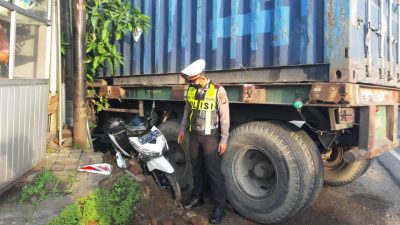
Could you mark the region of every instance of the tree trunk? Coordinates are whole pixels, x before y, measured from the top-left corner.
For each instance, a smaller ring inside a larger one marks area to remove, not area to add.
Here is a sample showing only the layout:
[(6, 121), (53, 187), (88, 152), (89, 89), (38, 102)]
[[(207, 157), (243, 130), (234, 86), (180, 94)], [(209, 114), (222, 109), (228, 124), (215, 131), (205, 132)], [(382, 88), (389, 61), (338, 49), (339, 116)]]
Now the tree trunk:
[(85, 148), (88, 146), (87, 123), (86, 98), (86, 74), (84, 62), (85, 58), (86, 32), (86, 0), (73, 0), (72, 6), (73, 14), (73, 28), (74, 70), (73, 68), (74, 76), (74, 92), (73, 105), (74, 109), (73, 116), (73, 140), (74, 144)]

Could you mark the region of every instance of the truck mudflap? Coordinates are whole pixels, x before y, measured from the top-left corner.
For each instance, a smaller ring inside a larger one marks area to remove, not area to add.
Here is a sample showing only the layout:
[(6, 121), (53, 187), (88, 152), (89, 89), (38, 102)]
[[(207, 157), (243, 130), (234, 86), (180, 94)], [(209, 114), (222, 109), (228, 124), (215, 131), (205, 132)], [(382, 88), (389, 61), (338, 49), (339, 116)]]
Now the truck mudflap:
[(312, 85), (309, 96), (309, 103), (312, 104), (330, 103), (346, 105), (346, 107), (358, 109), (357, 117), (359, 122), (353, 125), (359, 126), (358, 147), (347, 151), (344, 156), (345, 161), (349, 163), (355, 161), (369, 158), (373, 158), (391, 150), (399, 146), (397, 134), (399, 93), (399, 89), (385, 87), (346, 83), (316, 83)]

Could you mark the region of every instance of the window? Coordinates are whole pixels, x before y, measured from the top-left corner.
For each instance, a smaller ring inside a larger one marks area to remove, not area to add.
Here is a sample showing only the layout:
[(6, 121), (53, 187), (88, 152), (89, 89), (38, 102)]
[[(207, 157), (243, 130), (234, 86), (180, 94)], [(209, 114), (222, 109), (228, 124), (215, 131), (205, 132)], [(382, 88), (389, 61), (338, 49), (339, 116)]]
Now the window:
[(9, 47), (10, 41), (9, 43), (10, 37), (9, 33), (10, 31), (10, 10), (0, 6), (0, 78), (6, 78), (8, 77), (9, 57)]
[(41, 17), (46, 18), (47, 18), (48, 0), (15, 0), (15, 5), (20, 7), (33, 13)]
[(15, 55), (14, 78), (45, 78), (45, 66), (46, 46), (46, 42), (47, 26), (30, 18), (17, 13), (16, 18), (16, 27), (15, 50)]
[(48, 35), (50, 22), (47, 18), (51, 0), (18, 0), (8, 1), (0, 0), (0, 78), (33, 79), (46, 79), (49, 71), (49, 48), (50, 44), (48, 39), (51, 35)]

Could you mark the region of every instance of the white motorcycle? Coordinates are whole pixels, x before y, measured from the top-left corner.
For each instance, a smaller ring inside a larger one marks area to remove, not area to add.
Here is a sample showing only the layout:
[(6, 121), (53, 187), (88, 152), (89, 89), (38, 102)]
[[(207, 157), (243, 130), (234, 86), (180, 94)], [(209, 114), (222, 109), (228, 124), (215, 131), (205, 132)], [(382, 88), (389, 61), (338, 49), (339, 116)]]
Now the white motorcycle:
[(130, 124), (120, 118), (111, 118), (106, 124), (105, 131), (111, 141), (113, 147), (116, 152), (117, 163), (120, 168), (126, 168), (126, 163), (122, 156), (123, 155), (136, 159), (137, 159), (145, 175), (151, 174), (159, 186), (171, 193), (176, 203), (179, 203), (181, 199), (181, 191), (177, 179), (172, 175), (174, 169), (167, 159), (164, 157), (164, 153), (169, 150), (169, 148), (165, 137), (157, 127), (150, 125), (148, 120), (140, 117), (135, 117)]

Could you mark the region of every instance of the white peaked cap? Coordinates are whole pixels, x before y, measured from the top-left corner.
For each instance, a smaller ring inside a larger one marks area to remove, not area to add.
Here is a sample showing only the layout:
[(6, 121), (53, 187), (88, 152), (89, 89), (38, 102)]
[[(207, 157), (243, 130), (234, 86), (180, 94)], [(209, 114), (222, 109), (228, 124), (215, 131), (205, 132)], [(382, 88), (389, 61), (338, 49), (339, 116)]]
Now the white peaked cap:
[(181, 72), (186, 75), (188, 79), (190, 79), (195, 76), (199, 75), (204, 70), (205, 66), (205, 60), (203, 59), (198, 59), (189, 65), (184, 69)]

